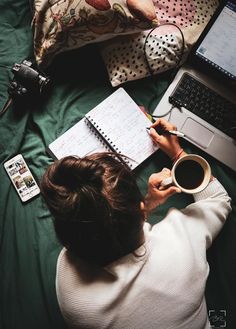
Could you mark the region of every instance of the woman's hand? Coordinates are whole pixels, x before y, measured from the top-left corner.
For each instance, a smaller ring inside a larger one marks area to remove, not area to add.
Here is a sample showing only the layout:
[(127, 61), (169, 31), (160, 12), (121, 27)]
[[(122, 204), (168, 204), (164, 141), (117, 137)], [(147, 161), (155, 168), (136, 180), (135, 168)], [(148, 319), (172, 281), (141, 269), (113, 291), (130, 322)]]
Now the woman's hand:
[(144, 202), (142, 205), (142, 210), (144, 211), (145, 217), (147, 217), (149, 213), (153, 211), (156, 207), (163, 203), (171, 196), (176, 193), (181, 193), (180, 189), (174, 186), (172, 186), (166, 189), (163, 189), (161, 185), (162, 180), (163, 180), (171, 175), (171, 171), (169, 169), (165, 168), (164, 168), (161, 172), (152, 174), (149, 178), (148, 183), (148, 191), (145, 197)]
[[(170, 123), (163, 119), (157, 119), (157, 120), (150, 128), (150, 135), (154, 143), (158, 145), (162, 151), (166, 153), (173, 161), (182, 156), (186, 154), (182, 149), (179, 143), (178, 137), (164, 132), (166, 131), (166, 132), (170, 130), (176, 130), (176, 127)], [(160, 130), (164, 133), (162, 135), (158, 134), (155, 128), (158, 128), (159, 132)]]

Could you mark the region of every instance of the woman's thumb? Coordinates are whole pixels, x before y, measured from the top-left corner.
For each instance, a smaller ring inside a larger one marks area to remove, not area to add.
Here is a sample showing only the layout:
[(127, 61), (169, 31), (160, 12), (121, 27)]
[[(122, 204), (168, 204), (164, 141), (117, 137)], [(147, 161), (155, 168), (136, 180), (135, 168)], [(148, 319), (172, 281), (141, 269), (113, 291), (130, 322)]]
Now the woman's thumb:
[(171, 196), (176, 193), (181, 193), (181, 191), (178, 187), (172, 186), (170, 187), (164, 191), (165, 197), (167, 197), (167, 198)]

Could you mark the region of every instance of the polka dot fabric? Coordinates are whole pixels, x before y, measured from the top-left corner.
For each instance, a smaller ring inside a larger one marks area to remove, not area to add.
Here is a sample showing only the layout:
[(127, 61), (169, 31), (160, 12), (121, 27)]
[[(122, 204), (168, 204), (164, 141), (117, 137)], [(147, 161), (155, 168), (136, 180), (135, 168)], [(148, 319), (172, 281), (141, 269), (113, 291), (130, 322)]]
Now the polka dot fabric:
[[(106, 66), (112, 86), (117, 86), (125, 82), (143, 78), (150, 75), (150, 69), (153, 74), (157, 74), (174, 67), (179, 61), (182, 50), (182, 39), (181, 34), (177, 27), (170, 25), (164, 25), (155, 29), (147, 39), (149, 31), (145, 31), (134, 35), (125, 36), (121, 36), (106, 42), (100, 44), (100, 50)], [(216, 0), (201, 1), (179, 0), (167, 0), (159, 1), (155, 0), (154, 3), (157, 15), (159, 17), (160, 25), (167, 23), (174, 23), (181, 29), (184, 35), (185, 43), (185, 47), (184, 51), (186, 55), (191, 47), (196, 41), (211, 17), (220, 2)], [(144, 44), (146, 51), (146, 57), (149, 64), (149, 69), (145, 59)]]

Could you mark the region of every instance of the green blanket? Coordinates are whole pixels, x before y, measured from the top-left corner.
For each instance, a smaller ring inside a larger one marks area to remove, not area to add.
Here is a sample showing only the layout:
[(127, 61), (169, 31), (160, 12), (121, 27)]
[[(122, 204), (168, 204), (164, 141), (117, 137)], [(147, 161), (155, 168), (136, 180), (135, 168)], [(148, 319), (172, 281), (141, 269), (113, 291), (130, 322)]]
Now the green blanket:
[[(45, 150), (46, 146), (79, 120), (91, 109), (114, 91), (109, 82), (103, 63), (95, 46), (91, 46), (58, 56), (49, 71), (53, 83), (51, 91), (37, 103), (32, 105), (22, 102), (16, 102), (0, 119), (0, 159), (1, 163), (0, 170), (0, 328), (7, 329), (29, 328), (40, 329), (54, 329), (66, 328), (60, 313), (55, 294), (55, 276), (57, 256), (61, 248), (55, 237), (51, 217), (40, 195), (26, 204), (22, 204), (4, 170), (3, 163), (18, 153), (23, 154), (35, 178), (39, 181), (45, 169), (53, 161)], [(236, 260), (235, 256), (236, 244), (236, 214), (235, 204), (236, 198), (235, 173), (188, 143), (184, 143), (183, 147), (188, 151), (195, 152), (206, 157), (212, 167), (214, 175), (223, 183), (233, 200), (233, 211), (223, 230), (215, 241), (208, 254), (211, 270), (206, 289), (207, 301), (212, 321), (217, 320), (218, 326), (225, 320), (228, 328), (236, 328), (236, 317), (234, 308), (236, 289), (234, 280), (236, 276)], [(1, 0), (0, 5), (0, 103), (2, 107), (8, 96), (7, 89), (12, 76), (11, 69), (12, 65), (32, 56), (32, 32), (30, 25), (32, 17), (29, 4), (26, 0)], [(143, 105), (152, 112), (160, 97), (161, 93), (168, 84), (172, 72), (167, 73), (127, 84), (123, 87), (139, 105)], [(150, 174), (159, 170), (164, 166), (170, 167), (171, 163), (163, 152), (159, 151), (136, 170), (138, 183), (143, 193), (145, 193), (147, 180)], [(153, 223), (161, 220), (170, 206), (181, 208), (193, 201), (191, 197), (182, 194), (173, 197), (163, 206), (159, 207), (150, 220)]]

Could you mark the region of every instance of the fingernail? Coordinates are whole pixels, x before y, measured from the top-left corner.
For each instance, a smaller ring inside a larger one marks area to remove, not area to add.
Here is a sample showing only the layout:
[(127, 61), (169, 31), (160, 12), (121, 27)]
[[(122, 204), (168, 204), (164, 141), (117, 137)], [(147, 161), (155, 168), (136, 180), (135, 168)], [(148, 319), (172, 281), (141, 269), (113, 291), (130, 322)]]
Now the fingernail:
[(164, 167), (162, 170), (163, 171), (168, 171), (169, 173), (170, 169)]

